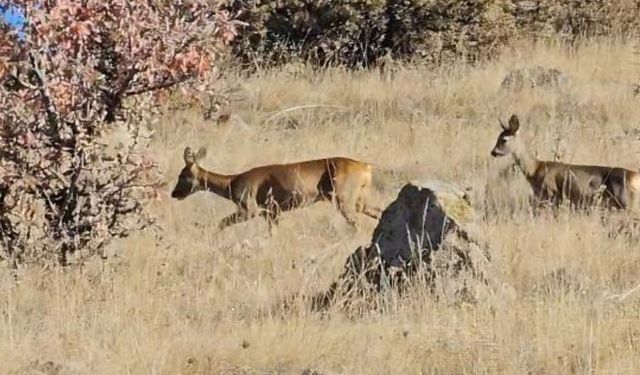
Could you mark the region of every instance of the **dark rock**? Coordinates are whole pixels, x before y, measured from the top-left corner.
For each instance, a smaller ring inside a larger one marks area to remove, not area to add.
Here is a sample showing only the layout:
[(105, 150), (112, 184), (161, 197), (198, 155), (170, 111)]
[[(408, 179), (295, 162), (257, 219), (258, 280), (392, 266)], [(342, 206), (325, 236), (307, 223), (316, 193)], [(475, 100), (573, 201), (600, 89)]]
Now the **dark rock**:
[(428, 289), (450, 302), (475, 301), (480, 291), (488, 286), (490, 258), (487, 246), (479, 241), (474, 225), (475, 214), (466, 193), (446, 183), (438, 181), (408, 183), (402, 188), (397, 197), (384, 211), (369, 245), (360, 247), (348, 257), (342, 274), (337, 282), (332, 285), (329, 291), (318, 296), (313, 301), (316, 309), (326, 307), (336, 301), (339, 293), (347, 303), (357, 297), (371, 297), (390, 288), (410, 286), (410, 280), (423, 280)]

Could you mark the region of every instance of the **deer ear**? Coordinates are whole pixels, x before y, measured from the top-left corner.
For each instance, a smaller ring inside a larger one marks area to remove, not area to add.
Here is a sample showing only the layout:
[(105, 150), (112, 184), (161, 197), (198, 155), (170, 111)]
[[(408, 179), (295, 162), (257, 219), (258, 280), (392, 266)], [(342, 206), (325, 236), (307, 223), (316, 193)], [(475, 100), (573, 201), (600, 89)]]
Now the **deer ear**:
[(195, 156), (195, 161), (199, 161), (203, 159), (206, 155), (207, 152), (206, 149), (207, 148), (201, 147), (198, 151), (196, 155)]
[(502, 129), (506, 131), (510, 129), (504, 124), (500, 118), (498, 118), (499, 123)]
[(511, 133), (515, 134), (519, 129), (520, 124), (517, 115), (513, 114), (512, 115), (509, 120), (509, 129)]
[(186, 165), (190, 165), (195, 163), (196, 159), (190, 147), (186, 147), (183, 155), (184, 161)]

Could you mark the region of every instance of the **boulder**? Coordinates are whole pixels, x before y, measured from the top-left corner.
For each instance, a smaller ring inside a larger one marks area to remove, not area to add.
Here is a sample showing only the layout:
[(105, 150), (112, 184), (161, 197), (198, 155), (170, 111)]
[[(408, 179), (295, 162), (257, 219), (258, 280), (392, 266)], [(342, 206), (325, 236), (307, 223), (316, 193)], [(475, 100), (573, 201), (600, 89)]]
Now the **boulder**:
[(329, 290), (315, 297), (313, 301), (316, 308), (323, 308), (339, 300), (347, 303), (358, 296), (370, 297), (394, 288), (400, 292), (416, 285), (423, 285), (438, 298), (454, 303), (465, 301), (475, 302), (491, 283), (490, 256), (487, 245), (481, 240), (475, 225), (475, 213), (466, 193), (452, 185), (441, 181), (415, 181), (405, 185), (400, 191), (396, 199), (385, 209), (368, 245), (359, 247), (348, 257), (342, 274)]

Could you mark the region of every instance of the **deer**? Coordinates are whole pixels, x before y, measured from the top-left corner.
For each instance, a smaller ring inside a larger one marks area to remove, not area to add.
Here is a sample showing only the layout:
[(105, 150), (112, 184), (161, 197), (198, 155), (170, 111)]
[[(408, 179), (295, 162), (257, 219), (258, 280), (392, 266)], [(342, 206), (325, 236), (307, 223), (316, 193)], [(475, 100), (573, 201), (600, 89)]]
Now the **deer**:
[(502, 130), (498, 136), (495, 146), (491, 151), (492, 157), (505, 157), (511, 155), (516, 165), (524, 175), (532, 188), (534, 195), (535, 210), (549, 203), (555, 210), (562, 203), (568, 201), (571, 208), (588, 208), (597, 205), (610, 209), (635, 211), (639, 207), (638, 202), (640, 195), (640, 172), (619, 167), (571, 164), (554, 161), (540, 161), (528, 149), (527, 144), (522, 138), (520, 132), (520, 122), (518, 116), (512, 113), (507, 126), (499, 119)]
[(380, 219), (381, 210), (369, 204), (369, 192), (372, 182), (372, 165), (367, 163), (343, 157), (337, 157), (305, 161), (286, 164), (275, 164), (256, 167), (241, 173), (232, 175), (225, 175), (209, 171), (200, 166), (200, 162), (206, 155), (206, 148), (201, 148), (195, 154), (190, 147), (186, 147), (183, 154), (184, 166), (179, 175), (178, 180), (171, 194), (172, 198), (182, 200), (199, 191), (208, 191), (232, 201), (237, 207), (237, 211), (221, 220), (218, 225), (219, 230), (260, 216), (267, 220), (270, 232), (277, 223), (282, 212), (305, 206), (321, 201), (335, 201), (337, 208), (349, 225), (356, 227), (354, 212), (360, 213), (375, 219)]

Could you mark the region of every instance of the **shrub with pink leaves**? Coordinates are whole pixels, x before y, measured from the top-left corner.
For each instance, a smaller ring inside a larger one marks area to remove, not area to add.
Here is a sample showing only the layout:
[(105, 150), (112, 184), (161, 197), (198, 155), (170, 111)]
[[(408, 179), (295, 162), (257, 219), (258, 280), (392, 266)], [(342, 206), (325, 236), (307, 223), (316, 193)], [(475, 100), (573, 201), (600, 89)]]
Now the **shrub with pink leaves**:
[[(236, 22), (214, 2), (205, 0), (165, 1), (89, 0), (81, 2), (70, 0), (9, 0), (7, 5), (20, 12), (24, 18), (22, 29), (0, 23), (0, 179), (0, 257), (13, 266), (23, 263), (54, 264), (64, 265), (101, 253), (112, 238), (125, 236), (153, 222), (144, 209), (147, 191), (155, 187), (155, 164), (145, 153), (150, 135), (147, 125), (167, 95), (159, 95), (179, 88), (190, 94), (213, 82), (216, 60), (236, 34)], [(125, 134), (127, 139), (114, 148), (107, 141), (113, 133)]]

